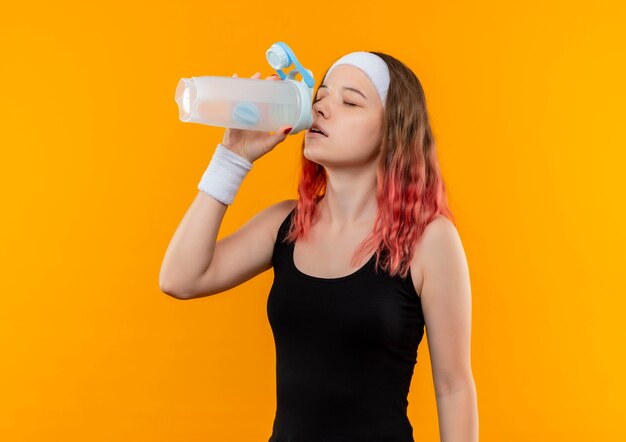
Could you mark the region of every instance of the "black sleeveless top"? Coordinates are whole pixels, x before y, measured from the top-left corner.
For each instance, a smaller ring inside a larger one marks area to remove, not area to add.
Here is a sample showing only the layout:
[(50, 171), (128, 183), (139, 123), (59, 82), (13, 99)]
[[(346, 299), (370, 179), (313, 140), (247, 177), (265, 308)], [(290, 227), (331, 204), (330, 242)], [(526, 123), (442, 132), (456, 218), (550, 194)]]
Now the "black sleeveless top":
[(267, 314), (274, 337), (276, 352), (277, 407), (270, 442), (413, 442), (412, 428), (407, 413), (409, 387), (417, 359), (417, 348), (423, 336), (425, 324), (420, 299), (417, 294), (409, 271), (407, 278), (393, 277), (382, 271), (375, 273), (375, 255), (361, 268), (349, 275), (336, 278), (321, 278), (305, 274), (296, 268), (293, 258), (294, 245), (284, 241), (295, 207), (279, 227), (273, 255), (274, 280), (267, 301)]

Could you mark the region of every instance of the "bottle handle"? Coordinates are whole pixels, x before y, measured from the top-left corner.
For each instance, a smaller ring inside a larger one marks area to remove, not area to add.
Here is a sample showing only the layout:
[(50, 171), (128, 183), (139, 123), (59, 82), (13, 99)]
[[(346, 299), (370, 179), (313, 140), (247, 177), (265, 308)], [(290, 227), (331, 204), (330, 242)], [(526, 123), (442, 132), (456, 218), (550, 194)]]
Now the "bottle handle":
[[(298, 72), (302, 76), (302, 80), (311, 90), (314, 86), (314, 79), (311, 70), (304, 68), (288, 45), (280, 41), (273, 44), (266, 52), (266, 57), (269, 64), (278, 74), (283, 80), (288, 79), (293, 80)], [(286, 75), (282, 70), (292, 65), (293, 64), (296, 66)]]

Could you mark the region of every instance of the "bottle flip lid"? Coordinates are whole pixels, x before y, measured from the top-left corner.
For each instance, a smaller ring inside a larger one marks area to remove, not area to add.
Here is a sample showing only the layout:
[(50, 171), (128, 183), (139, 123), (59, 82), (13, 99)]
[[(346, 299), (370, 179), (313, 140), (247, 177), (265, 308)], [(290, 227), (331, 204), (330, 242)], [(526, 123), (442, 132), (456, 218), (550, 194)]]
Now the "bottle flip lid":
[[(300, 111), (298, 119), (290, 133), (294, 134), (306, 129), (310, 128), (313, 122), (312, 111), (312, 100), (314, 84), (314, 79), (312, 71), (303, 67), (289, 46), (282, 42), (275, 42), (266, 52), (266, 58), (271, 67), (276, 70), (281, 79), (291, 81), (297, 85), (300, 96)], [(282, 70), (292, 65), (296, 67), (286, 74)], [(300, 73), (302, 80), (300, 81), (295, 80), (296, 73)]]

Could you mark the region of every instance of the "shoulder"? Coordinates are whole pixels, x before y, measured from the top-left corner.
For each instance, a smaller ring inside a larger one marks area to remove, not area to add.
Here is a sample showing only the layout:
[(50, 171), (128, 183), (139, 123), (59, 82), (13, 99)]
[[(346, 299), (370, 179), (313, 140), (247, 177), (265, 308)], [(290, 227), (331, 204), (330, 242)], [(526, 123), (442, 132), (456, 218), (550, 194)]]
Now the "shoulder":
[(429, 223), (424, 230), (421, 240), (423, 244), (424, 250), (433, 251), (432, 248), (436, 249), (441, 247), (443, 243), (448, 244), (456, 241), (460, 239), (457, 229), (453, 222), (443, 215), (439, 215)]
[(458, 232), (453, 222), (443, 215), (438, 215), (426, 227), (416, 245), (413, 258), (410, 266), (417, 293), (421, 293), (424, 281), (429, 275), (433, 277), (435, 273), (439, 273), (445, 270), (446, 263), (455, 256), (459, 257), (459, 252), (463, 252), (462, 246)]
[(287, 200), (283, 200), (276, 203), (272, 206), (270, 207), (274, 207), (277, 212), (285, 215), (285, 217), (296, 207), (298, 199), (285, 199)]

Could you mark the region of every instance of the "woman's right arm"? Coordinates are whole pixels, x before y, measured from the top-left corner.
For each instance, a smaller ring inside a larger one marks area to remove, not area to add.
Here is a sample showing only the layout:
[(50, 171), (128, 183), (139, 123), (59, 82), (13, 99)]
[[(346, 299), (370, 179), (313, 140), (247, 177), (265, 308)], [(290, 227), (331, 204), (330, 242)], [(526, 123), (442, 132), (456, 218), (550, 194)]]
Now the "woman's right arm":
[[(217, 236), (230, 199), (219, 200), (200, 190), (178, 226), (169, 244), (160, 270), (159, 283), (162, 291), (179, 299), (187, 299), (224, 290), (245, 281), (270, 265), (273, 246), (270, 242), (274, 225), (285, 212), (285, 202), (278, 203), (259, 213), (235, 233), (216, 243)], [(251, 163), (270, 151), (287, 137), (289, 127), (280, 127), (276, 133), (227, 128), (222, 141), (222, 146), (247, 160)], [(219, 185), (221, 178), (214, 182), (211, 174), (207, 176), (209, 183)], [(219, 261), (215, 259), (216, 248), (221, 250)], [(261, 73), (255, 73), (251, 78), (258, 78)], [(269, 81), (276, 79), (268, 76)], [(220, 269), (214, 271), (219, 264)], [(219, 161), (215, 166), (220, 167)]]

